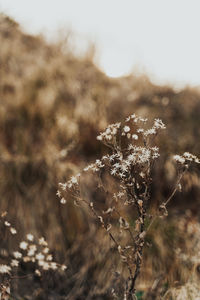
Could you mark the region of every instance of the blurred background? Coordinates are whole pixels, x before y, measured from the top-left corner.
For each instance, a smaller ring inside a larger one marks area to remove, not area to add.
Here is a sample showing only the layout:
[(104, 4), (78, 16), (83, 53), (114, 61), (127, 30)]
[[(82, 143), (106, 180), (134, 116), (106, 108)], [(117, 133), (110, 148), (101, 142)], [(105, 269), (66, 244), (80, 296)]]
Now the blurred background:
[[(56, 259), (69, 267), (64, 275), (47, 274), (46, 278), (38, 279), (33, 276), (26, 280), (14, 280), (12, 290), (14, 299), (111, 299), (108, 292), (110, 288), (122, 285), (124, 280), (118, 278), (115, 271), (122, 268), (110, 242), (84, 207), (79, 209), (69, 202), (63, 209), (56, 196), (58, 182), (67, 180), (105, 152), (105, 148), (96, 139), (97, 134), (105, 128), (108, 124), (122, 120), (134, 112), (151, 120), (155, 117), (162, 118), (168, 129), (156, 141), (160, 148), (161, 156), (153, 171), (152, 202), (154, 207), (169, 195), (174, 186), (176, 174), (170, 155), (187, 151), (200, 156), (200, 69), (198, 32), (200, 24), (198, 16), (198, 1), (170, 1), (166, 3), (159, 1), (148, 3), (144, 1), (49, 1), (35, 2), (1, 0), (0, 5), (0, 191), (0, 211), (8, 211), (9, 220), (15, 225), (19, 233), (14, 239), (6, 235), (1, 235), (0, 262), (6, 261), (5, 253), (11, 253), (28, 232), (32, 232), (36, 237), (45, 236)], [(138, 283), (138, 299), (142, 299), (158, 277), (161, 282), (157, 292), (177, 284), (184, 285), (190, 277), (197, 283), (200, 275), (194, 268), (194, 257), (199, 252), (198, 243), (200, 228), (199, 220), (200, 190), (200, 170), (198, 166), (184, 176), (182, 184), (182, 193), (178, 193), (170, 205), (169, 216), (164, 220), (158, 220), (151, 229), (147, 237), (150, 246), (145, 251), (143, 267)], [(186, 259), (182, 261), (176, 254), (179, 248), (184, 252)], [(95, 197), (93, 182), (87, 197)], [(23, 273), (31, 271), (22, 265)]]

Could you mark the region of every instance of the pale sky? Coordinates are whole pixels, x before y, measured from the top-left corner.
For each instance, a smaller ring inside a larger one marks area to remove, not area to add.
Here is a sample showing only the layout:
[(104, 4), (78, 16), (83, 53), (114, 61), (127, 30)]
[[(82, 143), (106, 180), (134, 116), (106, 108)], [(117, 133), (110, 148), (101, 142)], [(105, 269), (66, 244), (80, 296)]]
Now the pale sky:
[(96, 43), (98, 53), (96, 62), (103, 71), (110, 76), (117, 77), (128, 73), (133, 70), (145, 71), (154, 82), (163, 83), (173, 83), (179, 86), (183, 84), (200, 85), (200, 0), (0, 0), (0, 10), (16, 19), (26, 31), (33, 33), (45, 32), (49, 36), (54, 36), (56, 31), (60, 28), (73, 29), (77, 34), (77, 47), (81, 48), (85, 48), (86, 41), (91, 41)]

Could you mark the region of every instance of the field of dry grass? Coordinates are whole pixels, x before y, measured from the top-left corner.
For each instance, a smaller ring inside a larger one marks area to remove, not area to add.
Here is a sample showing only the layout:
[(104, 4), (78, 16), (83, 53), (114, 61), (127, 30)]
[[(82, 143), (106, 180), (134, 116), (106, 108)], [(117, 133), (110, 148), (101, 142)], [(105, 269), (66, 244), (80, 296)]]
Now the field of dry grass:
[[(31, 36), (22, 32), (18, 24), (4, 15), (0, 15), (0, 158), (0, 212), (8, 211), (8, 220), (17, 228), (18, 234), (14, 237), (8, 234), (2, 229), (0, 241), (0, 264), (6, 263), (9, 256), (26, 234), (30, 232), (36, 237), (44, 236), (56, 261), (67, 265), (67, 270), (63, 273), (48, 271), (41, 277), (23, 275), (32, 274), (33, 265), (21, 264), (18, 273), (11, 282), (11, 299), (112, 299), (109, 292), (113, 288), (120, 289), (124, 278), (119, 278), (116, 270), (123, 269), (112, 243), (96, 223), (86, 207), (77, 208), (70, 201), (64, 208), (56, 196), (58, 183), (68, 180), (70, 176), (76, 174), (88, 164), (105, 153), (105, 148), (96, 138), (99, 132), (104, 130), (108, 124), (120, 121), (134, 112), (151, 120), (157, 116), (163, 120), (167, 128), (157, 141), (161, 155), (153, 170), (153, 178), (151, 192), (151, 204), (153, 208), (163, 201), (173, 189), (176, 174), (170, 155), (187, 151), (199, 156), (200, 152), (200, 90), (188, 87), (178, 91), (168, 86), (156, 86), (147, 78), (133, 75), (117, 79), (109, 78), (96, 67), (89, 56), (76, 57), (67, 45), (61, 43), (49, 44), (40, 36)], [(166, 293), (165, 299), (189, 299), (189, 296), (180, 296), (186, 284), (193, 288), (199, 285), (200, 275), (199, 239), (200, 227), (199, 210), (200, 200), (200, 169), (198, 165), (182, 178), (182, 192), (178, 192), (170, 204), (168, 217), (156, 221), (152, 226), (146, 238), (149, 246), (145, 249), (141, 275), (137, 283), (137, 299), (160, 299)], [(93, 179), (88, 184), (87, 194), (90, 199), (97, 197)]]

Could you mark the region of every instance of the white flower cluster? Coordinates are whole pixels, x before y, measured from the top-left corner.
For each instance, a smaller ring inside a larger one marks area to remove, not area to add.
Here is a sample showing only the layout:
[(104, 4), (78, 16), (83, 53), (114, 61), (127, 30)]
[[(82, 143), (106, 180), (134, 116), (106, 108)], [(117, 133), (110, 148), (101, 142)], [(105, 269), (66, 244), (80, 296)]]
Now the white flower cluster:
[[(72, 176), (70, 180), (65, 183), (59, 183), (59, 186), (61, 190), (62, 191), (58, 190), (56, 194), (60, 199), (60, 203), (62, 204), (66, 204), (67, 201), (66, 200), (63, 196), (63, 192), (69, 191), (75, 194), (76, 194), (78, 185), (79, 183), (79, 178), (81, 175), (79, 172), (76, 176)], [(90, 171), (97, 172), (102, 168), (105, 166), (102, 162), (102, 160), (97, 159), (96, 162), (91, 164), (84, 168), (84, 172)]]
[(84, 169), (85, 173), (86, 172), (90, 170), (94, 172), (98, 172), (99, 170), (105, 166), (102, 162), (101, 160), (97, 159), (96, 162), (89, 165), (85, 168)]
[(10, 274), (11, 268), (10, 266), (4, 264), (0, 264), (0, 273), (2, 274), (6, 274), (4, 273)]
[(200, 159), (196, 156), (188, 152), (185, 152), (182, 156), (180, 155), (174, 155), (173, 158), (177, 163), (182, 164), (186, 164), (190, 162), (194, 162), (199, 164), (200, 163)]
[[(79, 172), (76, 176), (72, 176), (70, 180), (65, 183), (59, 183), (59, 186), (62, 191), (73, 190), (77, 191), (76, 190), (76, 189), (79, 183), (79, 178), (81, 174)], [(62, 204), (66, 204), (67, 201), (66, 200), (62, 195), (61, 191), (59, 189), (56, 194), (60, 199), (60, 203)]]
[(105, 165), (109, 167), (110, 173), (111, 175), (119, 177), (123, 179), (130, 175), (131, 171), (135, 165), (140, 166), (150, 162), (151, 159), (155, 159), (159, 157), (159, 148), (157, 147), (148, 147), (150, 148), (145, 147), (137, 146), (130, 144), (129, 144), (127, 153), (125, 157), (124, 158), (122, 152), (118, 152), (109, 156), (109, 155), (103, 157), (102, 160), (104, 164)]
[(104, 142), (104, 143), (108, 143), (112, 144), (112, 142), (116, 140), (117, 133), (120, 131), (122, 136), (126, 136), (129, 139), (138, 140), (139, 137), (138, 134), (142, 134), (145, 137), (156, 134), (159, 129), (165, 129), (166, 127), (164, 123), (159, 119), (155, 119), (154, 122), (153, 127), (149, 129), (145, 130), (143, 129), (145, 128), (138, 128), (136, 133), (130, 132), (132, 131), (131, 129), (132, 125), (137, 126), (142, 123), (143, 124), (145, 124), (148, 120), (149, 119), (139, 117), (134, 114), (130, 115), (132, 116), (127, 117), (125, 123), (130, 123), (123, 126), (122, 127), (122, 123), (117, 123), (109, 125), (105, 131), (98, 136), (97, 135), (97, 139)]
[(166, 127), (164, 123), (163, 124), (162, 120), (158, 119), (156, 119), (155, 118), (153, 127), (144, 131), (144, 136), (147, 136), (156, 134), (159, 129), (166, 129)]
[(99, 134), (101, 135), (97, 136), (97, 140), (103, 141), (105, 142), (109, 142), (113, 140), (117, 134), (119, 127), (120, 129), (121, 123), (117, 123), (109, 125), (105, 131)]
[[(32, 243), (34, 239), (33, 235), (28, 233), (27, 237), (27, 241), (22, 241), (19, 246), (22, 252), (16, 251), (12, 255), (16, 258), (11, 263), (12, 266), (18, 266), (17, 261), (19, 264), (19, 260), (21, 260), (26, 263), (28, 262), (32, 262), (37, 264), (38, 268), (41, 268), (41, 269), (46, 270), (53, 269), (53, 270), (57, 269), (59, 265), (51, 260), (53, 260), (52, 256), (49, 252), (48, 244), (43, 237), (39, 238), (37, 245), (36, 243)], [(38, 269), (37, 268), (36, 273), (39, 275)]]
[(9, 222), (4, 218), (7, 216), (7, 212), (3, 212), (1, 215), (1, 219), (3, 222), (4, 226), (9, 228), (10, 233), (13, 235), (17, 234), (17, 230), (13, 227), (12, 227), (10, 222)]
[[(63, 191), (66, 191), (67, 187), (69, 189), (73, 187), (73, 186), (78, 184), (79, 176), (80, 178), (80, 174), (79, 172), (76, 176), (72, 176), (70, 180), (66, 183), (59, 183), (59, 185)], [(60, 198), (60, 195), (59, 191), (57, 191), (57, 194)]]
[[(165, 125), (163, 123), (160, 119), (155, 119), (154, 123), (152, 128), (146, 130), (143, 128), (138, 128), (138, 126), (147, 122), (147, 119), (142, 118), (133, 114), (126, 118), (124, 126), (122, 123), (117, 123), (109, 125), (104, 132), (100, 133), (100, 135), (96, 138), (109, 146), (112, 146), (113, 154), (104, 156), (100, 159), (97, 159), (96, 162), (91, 164), (84, 168), (84, 172), (90, 171), (97, 172), (104, 168), (108, 169), (111, 175), (123, 179), (123, 180), (131, 176), (131, 172), (134, 166), (138, 165), (142, 168), (144, 164), (146, 164), (155, 159), (159, 157), (159, 151), (158, 147), (148, 147), (146, 142), (145, 145), (143, 142), (147, 136), (154, 134), (156, 134), (159, 129), (165, 129)], [(71, 177), (71, 179), (65, 183), (59, 183), (60, 190), (56, 191), (62, 205), (67, 202), (63, 196), (63, 192), (69, 191), (77, 197), (76, 191), (78, 187), (80, 172), (78, 175)], [(125, 141), (126, 149), (122, 150), (117, 139), (118, 134), (128, 139)], [(142, 141), (142, 146), (136, 146), (135, 141), (139, 140), (139, 134), (143, 137), (140, 141), (140, 144)], [(130, 143), (130, 139), (133, 141)]]
[(166, 129), (166, 128), (165, 124), (161, 121), (163, 120), (157, 119), (154, 120), (154, 124), (153, 128), (158, 129)]
[(139, 116), (135, 115), (137, 114), (133, 114), (129, 116), (128, 116), (125, 121), (126, 122), (132, 121), (131, 120), (135, 123), (142, 122), (140, 123), (145, 123), (149, 120), (147, 118), (143, 118)]
[(48, 244), (43, 237), (39, 238), (37, 243), (33, 243), (35, 237), (31, 234), (27, 234), (26, 238), (28, 238), (24, 241), (21, 241), (19, 245), (20, 250), (18, 251), (14, 251), (13, 254), (13, 258), (10, 263), (9, 265), (0, 265), (0, 273), (6, 273), (10, 274), (13, 268), (17, 268), (22, 261), (25, 263), (31, 262), (36, 264), (37, 268), (34, 272), (39, 276), (41, 276), (41, 272), (42, 270), (46, 271), (51, 269), (53, 270), (60, 269), (64, 271), (67, 267), (65, 265), (61, 265), (55, 262), (53, 262), (53, 258), (51, 254), (49, 252)]

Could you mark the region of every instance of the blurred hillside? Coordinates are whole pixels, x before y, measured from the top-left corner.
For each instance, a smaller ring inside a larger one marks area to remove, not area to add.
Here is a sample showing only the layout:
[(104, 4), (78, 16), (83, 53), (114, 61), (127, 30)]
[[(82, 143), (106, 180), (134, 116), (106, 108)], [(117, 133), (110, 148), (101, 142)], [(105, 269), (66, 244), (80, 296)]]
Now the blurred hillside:
[[(171, 86), (154, 86), (146, 76), (138, 77), (133, 74), (127, 77), (116, 79), (109, 78), (96, 67), (88, 55), (82, 58), (74, 56), (72, 50), (62, 43), (49, 44), (40, 36), (33, 36), (23, 33), (17, 23), (6, 16), (0, 15), (0, 163), (0, 190), (1, 196), (0, 211), (8, 211), (10, 219), (14, 220), (20, 233), (19, 238), (23, 238), (24, 234), (31, 232), (38, 236), (45, 236), (58, 259), (66, 261), (70, 271), (70, 281), (67, 287), (63, 284), (71, 296), (66, 299), (83, 299), (78, 297), (85, 294), (96, 281), (98, 270), (103, 280), (98, 279), (98, 286), (99, 290), (91, 291), (91, 295), (98, 294), (104, 284), (105, 276), (109, 276), (106, 272), (106, 268), (102, 270), (102, 258), (105, 254), (92, 249), (86, 251), (87, 246), (96, 233), (96, 228), (91, 226), (86, 210), (78, 210), (69, 204), (64, 211), (56, 196), (57, 184), (80, 170), (89, 162), (102, 155), (106, 149), (96, 140), (97, 133), (105, 128), (109, 123), (119, 121), (134, 112), (150, 119), (157, 117), (161, 118), (167, 126), (166, 132), (157, 141), (161, 149), (160, 163), (155, 167), (154, 174), (155, 182), (152, 187), (153, 201), (157, 203), (167, 196), (174, 183), (175, 171), (170, 159), (170, 154), (188, 151), (200, 155), (200, 91), (188, 87), (180, 91), (175, 91)], [(184, 177), (183, 194), (179, 194), (173, 202), (172, 207), (183, 213), (187, 209), (191, 209), (195, 213), (199, 204), (200, 194), (200, 180), (197, 174), (200, 170), (194, 169), (191, 174)], [(93, 257), (87, 265), (82, 265), (88, 256)], [(101, 243), (105, 243), (104, 250), (109, 252), (109, 247), (102, 238)], [(75, 297), (71, 291), (79, 291), (80, 295)], [(3, 240), (1, 247), (6, 247)], [(10, 240), (10, 248), (14, 246)], [(79, 253), (79, 261), (77, 261), (77, 253)], [(62, 285), (59, 290), (65, 290)], [(44, 299), (36, 297), (32, 299)], [(81, 242), (78, 246), (77, 240)], [(101, 231), (98, 236), (102, 235)]]

